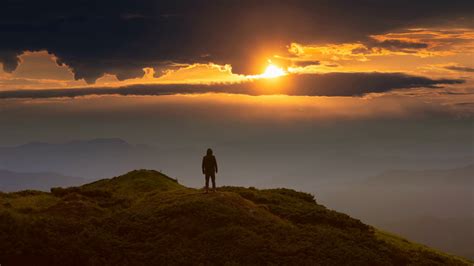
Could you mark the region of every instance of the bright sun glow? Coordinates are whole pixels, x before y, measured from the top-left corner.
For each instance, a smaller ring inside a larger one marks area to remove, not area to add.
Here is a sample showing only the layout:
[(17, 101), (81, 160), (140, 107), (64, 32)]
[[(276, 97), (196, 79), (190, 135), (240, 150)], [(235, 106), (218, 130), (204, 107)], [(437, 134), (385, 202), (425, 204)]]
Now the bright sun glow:
[(281, 68), (275, 65), (272, 64), (271, 63), (261, 75), (261, 77), (266, 78), (274, 78), (282, 76), (286, 74), (286, 72)]

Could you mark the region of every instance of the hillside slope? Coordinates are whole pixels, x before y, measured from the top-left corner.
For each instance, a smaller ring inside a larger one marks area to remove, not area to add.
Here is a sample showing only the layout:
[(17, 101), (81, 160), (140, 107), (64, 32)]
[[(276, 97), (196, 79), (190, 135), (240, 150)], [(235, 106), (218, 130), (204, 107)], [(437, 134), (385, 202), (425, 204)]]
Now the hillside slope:
[(184, 187), (173, 179), (155, 171), (142, 170), (131, 172), (125, 175), (73, 188), (53, 188), (50, 193), (31, 191), (0, 194), (0, 265), (32, 264), (41, 265), (162, 265), (168, 264), (205, 265), (388, 265), (470, 265), (467, 260), (444, 254), (375, 229), (344, 214), (329, 210), (315, 202), (311, 195), (287, 189), (258, 190), (253, 188), (223, 187), (216, 193), (204, 194), (199, 190)]

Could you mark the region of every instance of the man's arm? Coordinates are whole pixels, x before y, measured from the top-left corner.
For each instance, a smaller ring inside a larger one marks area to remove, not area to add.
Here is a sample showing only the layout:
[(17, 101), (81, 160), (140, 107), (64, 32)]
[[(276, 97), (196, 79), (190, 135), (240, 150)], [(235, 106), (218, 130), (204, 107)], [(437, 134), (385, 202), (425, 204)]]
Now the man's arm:
[(214, 162), (216, 173), (218, 172), (218, 168), (216, 159), (214, 156)]
[(202, 172), (204, 175), (205, 171), (205, 157), (203, 157), (202, 162)]

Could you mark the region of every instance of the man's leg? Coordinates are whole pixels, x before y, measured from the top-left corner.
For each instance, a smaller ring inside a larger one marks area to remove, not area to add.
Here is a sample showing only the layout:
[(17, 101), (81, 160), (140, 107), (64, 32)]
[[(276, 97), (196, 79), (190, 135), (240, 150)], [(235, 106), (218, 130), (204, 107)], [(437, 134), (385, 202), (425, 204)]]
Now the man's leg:
[(211, 175), (212, 181), (212, 186), (214, 193), (216, 191), (215, 176), (215, 174), (213, 174)]
[(208, 193), (209, 187), (209, 181), (210, 175), (206, 174), (205, 175), (205, 189), (206, 193)]

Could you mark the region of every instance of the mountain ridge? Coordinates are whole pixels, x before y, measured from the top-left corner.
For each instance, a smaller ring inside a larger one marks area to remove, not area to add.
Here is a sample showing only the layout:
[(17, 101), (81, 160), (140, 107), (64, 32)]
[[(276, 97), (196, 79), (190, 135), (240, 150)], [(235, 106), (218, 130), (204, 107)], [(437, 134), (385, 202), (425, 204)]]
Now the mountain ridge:
[(31, 142), (16, 146), (4, 147), (0, 147), (0, 168), (20, 172), (55, 172), (71, 176), (77, 176), (89, 179), (96, 179), (99, 177), (117, 175), (134, 169), (151, 167), (162, 157), (156, 148), (152, 146), (142, 145), (133, 145), (120, 138), (98, 138), (86, 140), (77, 140), (61, 143)]
[(154, 170), (135, 170), (124, 175), (101, 180), (78, 187), (54, 188), (49, 192), (25, 191), (13, 193), (0, 193), (0, 231), (7, 233), (0, 235), (0, 263), (4, 264), (67, 265), (109, 265), (178, 264), (225, 265), (339, 265), (343, 264), (366, 265), (469, 265), (469, 261), (418, 245), (378, 230), (346, 215), (326, 208), (318, 203), (312, 195), (288, 189), (261, 189), (237, 187), (221, 187), (217, 193), (204, 194), (202, 190), (185, 187), (172, 178)]
[(464, 166), (455, 168), (443, 169), (413, 170), (393, 170), (385, 171), (374, 177), (372, 177), (367, 180), (369, 184), (387, 183), (408, 184), (406, 185), (421, 184), (423, 185), (430, 184), (461, 185), (474, 184), (474, 164), (469, 164)]
[(51, 172), (20, 172), (12, 171), (4, 169), (0, 169), (0, 191), (8, 192), (12, 192), (22, 190), (32, 189), (44, 191), (49, 191), (51, 187), (60, 186), (66, 186), (79, 185), (84, 183), (87, 181), (85, 179), (78, 177), (67, 176), (59, 173)]

